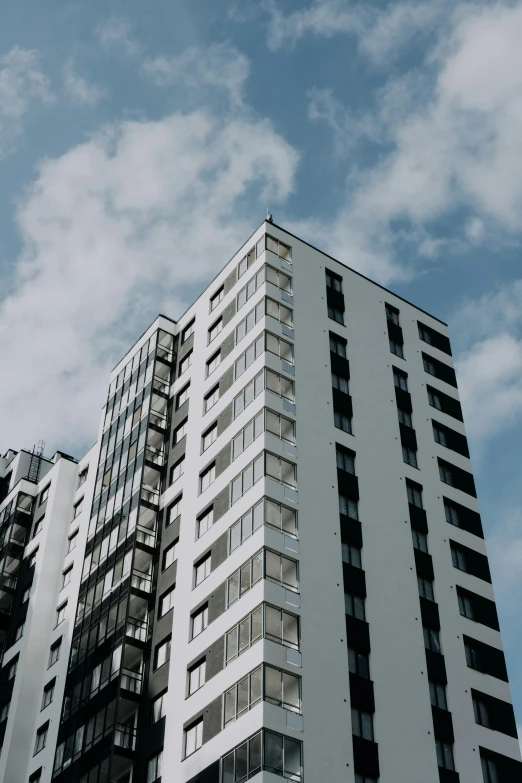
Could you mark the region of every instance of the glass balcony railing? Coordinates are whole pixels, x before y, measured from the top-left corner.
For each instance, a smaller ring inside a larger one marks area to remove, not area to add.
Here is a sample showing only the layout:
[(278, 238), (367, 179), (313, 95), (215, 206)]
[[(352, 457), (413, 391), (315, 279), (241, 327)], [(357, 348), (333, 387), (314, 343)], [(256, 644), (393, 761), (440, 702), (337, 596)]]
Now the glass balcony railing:
[(161, 467), (165, 464), (165, 453), (163, 449), (155, 449), (151, 447), (146, 447), (145, 452), (145, 459)]
[(156, 541), (155, 529), (151, 529), (147, 528), (137, 525), (136, 530), (137, 530), (136, 537), (137, 542), (145, 545), (151, 547), (155, 547)]
[(135, 750), (136, 740), (136, 728), (132, 726), (128, 726), (120, 723), (116, 723), (114, 739), (114, 745), (127, 750)]
[(121, 688), (136, 694), (141, 694), (143, 678), (142, 674), (128, 669), (122, 668), (121, 673)]
[(152, 589), (152, 575), (147, 573), (142, 572), (135, 569), (132, 573), (131, 586), (143, 592), (150, 593)]
[(127, 621), (126, 632), (127, 636), (142, 642), (146, 642), (148, 637), (149, 630), (149, 626), (146, 620), (133, 617), (129, 617)]

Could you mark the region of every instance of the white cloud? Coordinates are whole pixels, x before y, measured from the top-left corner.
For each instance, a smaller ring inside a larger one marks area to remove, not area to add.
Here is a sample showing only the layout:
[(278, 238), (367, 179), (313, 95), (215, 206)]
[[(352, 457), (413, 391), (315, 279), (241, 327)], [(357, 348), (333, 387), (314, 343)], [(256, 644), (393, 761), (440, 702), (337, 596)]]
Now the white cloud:
[(208, 87), (214, 89), (224, 90), (228, 94), (231, 104), (237, 107), (242, 106), (244, 85), (250, 71), (250, 65), (248, 59), (234, 47), (227, 44), (215, 44), (205, 49), (198, 47), (190, 47), (179, 55), (170, 57), (162, 56), (146, 60), (143, 64), (143, 72), (159, 86), (167, 86), (178, 83), (182, 83), (192, 88)]
[(311, 120), (326, 122), (332, 131), (334, 142), (334, 152), (339, 157), (345, 157), (352, 151), (362, 138), (372, 138), (377, 139), (380, 135), (380, 128), (376, 121), (375, 117), (367, 113), (358, 115), (346, 108), (342, 102), (335, 97), (331, 89), (322, 89), (312, 88), (308, 94), (308, 115)]
[(23, 131), (24, 119), (31, 107), (33, 100), (47, 105), (54, 101), (49, 80), (40, 67), (39, 57), (36, 51), (14, 47), (7, 54), (0, 58), (0, 157), (5, 155), (12, 151), (18, 138)]
[(315, 0), (306, 8), (301, 8), (286, 15), (273, 0), (268, 0), (264, 5), (270, 16), (267, 37), (267, 45), (273, 50), (288, 48), (307, 35), (321, 36), (329, 38), (342, 34), (350, 34), (357, 38), (360, 51), (377, 64), (381, 64), (388, 60), (392, 55), (402, 53), (405, 43), (414, 38), (418, 39), (430, 33), (450, 6), (447, 0), (431, 0), (431, 2), (402, 2), (390, 5), (386, 8), (373, 8), (368, 4), (354, 4), (346, 0)]
[(204, 285), (249, 235), (253, 227), (252, 217), (245, 217), (245, 197), (259, 196), (258, 224), (262, 221), (265, 203), (283, 201), (291, 191), (298, 156), (267, 122), (232, 119), (200, 111), (185, 115), (177, 113), (155, 122), (121, 122), (60, 156), (41, 163), (37, 178), (18, 206), (18, 222), (24, 249), (18, 261), (14, 290), (0, 303), (0, 337), (3, 366), (9, 368), (9, 384), (0, 384), (1, 453), (8, 447), (31, 446), (37, 437), (68, 450), (93, 440), (107, 387), (108, 372), (131, 342), (160, 311), (176, 318), (188, 303), (180, 300), (183, 285)]
[(140, 46), (132, 36), (132, 29), (129, 20), (123, 17), (111, 16), (96, 26), (94, 33), (101, 44), (107, 49), (118, 49), (128, 56), (134, 56), (140, 53)]
[(70, 100), (74, 103), (81, 106), (95, 106), (104, 96), (104, 91), (99, 87), (94, 84), (90, 84), (87, 80), (78, 74), (75, 69), (72, 61), (68, 61), (65, 65), (63, 74), (64, 88)]

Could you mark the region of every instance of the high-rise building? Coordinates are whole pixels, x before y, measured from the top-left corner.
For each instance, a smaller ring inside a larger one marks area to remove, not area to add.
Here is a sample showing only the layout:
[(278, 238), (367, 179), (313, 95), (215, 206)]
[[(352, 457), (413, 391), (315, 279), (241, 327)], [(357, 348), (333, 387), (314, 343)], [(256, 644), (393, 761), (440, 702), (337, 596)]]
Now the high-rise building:
[(0, 461), (0, 624), (4, 647), (0, 677), (0, 778), (7, 783), (274, 783), (278, 780), (306, 783), (513, 783), (522, 777), (522, 765), (486, 550), (446, 325), (274, 224), (265, 221), (177, 322), (160, 315), (113, 370), (96, 445), (78, 462), (59, 452), (49, 461), (38, 452), (8, 452)]

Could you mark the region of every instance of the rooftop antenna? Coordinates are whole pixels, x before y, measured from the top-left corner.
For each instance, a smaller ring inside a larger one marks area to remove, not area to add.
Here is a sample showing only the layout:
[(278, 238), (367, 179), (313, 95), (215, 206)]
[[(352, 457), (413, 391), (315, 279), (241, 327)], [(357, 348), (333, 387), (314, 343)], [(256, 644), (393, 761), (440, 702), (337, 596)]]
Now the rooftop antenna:
[(45, 446), (45, 442), (41, 440), (34, 446), (32, 452), (27, 476), (28, 480), (37, 483), (39, 478), (41, 463)]
[(271, 212), (267, 209), (266, 220), (267, 222), (272, 223), (273, 223), (273, 216)]

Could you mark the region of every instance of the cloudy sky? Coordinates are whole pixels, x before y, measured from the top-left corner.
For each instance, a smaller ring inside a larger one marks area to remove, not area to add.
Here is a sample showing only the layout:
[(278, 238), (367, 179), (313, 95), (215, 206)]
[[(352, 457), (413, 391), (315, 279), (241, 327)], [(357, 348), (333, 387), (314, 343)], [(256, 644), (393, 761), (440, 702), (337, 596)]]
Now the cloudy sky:
[(110, 368), (159, 311), (176, 318), (262, 220), (268, 205), (278, 222), (449, 323), (491, 557), (519, 724), (522, 720), (522, 490), (522, 269), (522, 2), (304, 0), (93, 0), (82, 2), (26, 0), (4, 13), (0, 36), (0, 449), (30, 447), (38, 438), (79, 456), (94, 440)]

